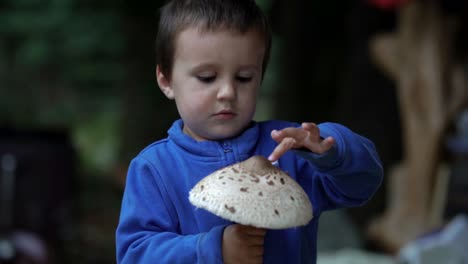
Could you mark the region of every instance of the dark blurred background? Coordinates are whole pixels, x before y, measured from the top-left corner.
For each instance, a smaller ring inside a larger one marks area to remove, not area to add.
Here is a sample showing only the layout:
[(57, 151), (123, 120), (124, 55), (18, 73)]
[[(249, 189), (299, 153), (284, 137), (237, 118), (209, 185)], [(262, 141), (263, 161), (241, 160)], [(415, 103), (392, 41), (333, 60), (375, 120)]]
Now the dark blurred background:
[[(148, 144), (166, 136), (166, 131), (177, 116), (175, 106), (160, 93), (155, 80), (155, 59), (154, 44), (159, 7), (163, 1), (53, 0), (1, 0), (0, 5), (0, 155), (2, 167), (2, 203), (0, 241), (11, 238), (22, 246), (15, 253), (24, 255), (21, 263), (43, 258), (46, 251), (48, 263), (115, 263), (114, 233), (118, 218), (127, 165), (132, 157)], [(269, 17), (274, 31), (273, 55), (263, 86), (256, 119), (285, 119), (293, 121), (340, 122), (374, 141), (386, 169), (402, 158), (401, 126), (395, 81), (386, 76), (370, 59), (369, 40), (374, 34), (395, 31), (399, 9), (362, 0), (299, 1), (257, 0)], [(347, 210), (342, 214), (359, 234), (364, 234), (369, 219), (385, 210), (386, 182), (370, 203), (362, 207)], [(464, 1), (453, 0), (446, 9), (464, 17), (467, 13), (457, 5)], [(0, 255), (8, 256), (8, 245), (0, 242)]]

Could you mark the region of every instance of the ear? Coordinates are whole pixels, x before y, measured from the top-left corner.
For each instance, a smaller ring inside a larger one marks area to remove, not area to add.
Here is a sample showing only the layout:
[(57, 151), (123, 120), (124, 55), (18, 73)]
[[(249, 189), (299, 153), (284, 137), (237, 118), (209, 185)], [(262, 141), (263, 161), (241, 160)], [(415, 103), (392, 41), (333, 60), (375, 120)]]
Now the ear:
[(166, 77), (161, 70), (159, 65), (157, 65), (156, 70), (156, 74), (158, 85), (161, 90), (166, 96), (166, 97), (170, 99), (174, 99), (173, 89), (171, 87), (170, 80), (167, 78)]

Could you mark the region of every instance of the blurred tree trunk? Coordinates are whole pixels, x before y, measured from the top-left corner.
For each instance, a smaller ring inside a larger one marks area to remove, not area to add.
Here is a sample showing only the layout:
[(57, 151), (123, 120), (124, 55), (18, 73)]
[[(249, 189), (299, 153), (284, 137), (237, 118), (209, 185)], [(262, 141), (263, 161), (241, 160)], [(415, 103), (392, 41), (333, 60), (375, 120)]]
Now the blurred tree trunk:
[(160, 91), (157, 84), (155, 74), (155, 51), (154, 46), (157, 29), (158, 10), (162, 1), (128, 1), (124, 1), (123, 27), (126, 38), (126, 55), (124, 61), (126, 69), (126, 75), (122, 93), (122, 100), (123, 104), (121, 128), (120, 175), (122, 181), (129, 161), (141, 150), (147, 145), (154, 141), (165, 137), (167, 129), (178, 116), (173, 101), (168, 100)]
[(435, 186), (439, 177), (438, 171), (441, 164), (444, 137), (449, 126), (467, 101), (468, 96), (465, 70), (458, 59), (454, 57), (458, 30), (454, 18), (443, 14), (441, 9), (436, 1), (412, 1), (400, 10), (398, 30), (394, 33), (378, 36), (370, 44), (377, 63), (390, 76), (396, 80), (403, 126), (404, 160), (400, 168), (390, 175), (388, 207), (383, 216), (373, 223), (369, 231), (370, 236), (381, 243), (390, 251), (396, 251), (408, 242), (442, 224), (442, 216), (433, 214), (442, 210), (434, 208)]

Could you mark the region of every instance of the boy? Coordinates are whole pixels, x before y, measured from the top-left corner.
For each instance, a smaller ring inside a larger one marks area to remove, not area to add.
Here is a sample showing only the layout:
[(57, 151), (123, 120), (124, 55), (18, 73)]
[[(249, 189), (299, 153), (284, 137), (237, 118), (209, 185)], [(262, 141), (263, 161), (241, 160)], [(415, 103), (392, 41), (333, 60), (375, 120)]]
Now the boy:
[[(167, 138), (149, 145), (130, 164), (122, 205), (120, 220), (116, 233), (117, 257), (119, 263), (316, 263), (316, 236), (319, 215), (325, 210), (362, 205), (374, 194), (382, 180), (382, 168), (373, 145), (370, 141), (337, 124), (325, 123), (318, 126), (312, 123), (295, 124), (283, 121), (252, 122), (261, 82), (268, 62), (271, 40), (270, 29), (266, 19), (253, 0), (172, 0), (162, 9), (157, 42), (157, 80), (160, 88), (167, 97), (174, 100), (181, 118), (169, 129)], [(307, 226), (283, 230), (266, 230), (232, 223), (191, 205), (188, 200), (188, 192), (203, 177), (218, 169), (246, 159), (254, 155), (263, 155), (289, 173), (305, 190), (313, 203), (314, 217)]]

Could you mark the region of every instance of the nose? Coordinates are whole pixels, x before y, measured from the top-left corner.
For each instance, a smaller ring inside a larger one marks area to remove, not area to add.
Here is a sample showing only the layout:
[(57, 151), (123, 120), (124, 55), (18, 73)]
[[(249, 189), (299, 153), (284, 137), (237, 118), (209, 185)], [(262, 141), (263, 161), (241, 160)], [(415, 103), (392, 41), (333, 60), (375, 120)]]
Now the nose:
[(236, 97), (236, 91), (235, 84), (231, 81), (225, 81), (220, 85), (217, 96), (218, 100), (225, 100), (230, 101), (235, 99)]

